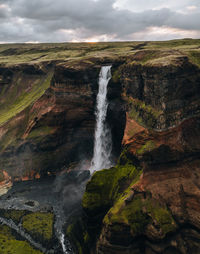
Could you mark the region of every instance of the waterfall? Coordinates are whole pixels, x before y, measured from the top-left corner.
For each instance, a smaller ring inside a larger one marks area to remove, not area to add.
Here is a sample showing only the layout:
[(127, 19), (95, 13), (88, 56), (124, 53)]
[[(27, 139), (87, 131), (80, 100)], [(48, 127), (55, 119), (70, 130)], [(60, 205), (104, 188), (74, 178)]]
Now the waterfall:
[(103, 66), (101, 69), (99, 76), (99, 88), (97, 97), (96, 110), (95, 114), (96, 116), (96, 124), (94, 142), (94, 146), (93, 157), (91, 162), (90, 171), (93, 172), (104, 168), (108, 168), (112, 165), (111, 161), (112, 141), (111, 135), (111, 131), (106, 122), (106, 118), (108, 105), (107, 96), (107, 87), (108, 83), (111, 78), (111, 66)]

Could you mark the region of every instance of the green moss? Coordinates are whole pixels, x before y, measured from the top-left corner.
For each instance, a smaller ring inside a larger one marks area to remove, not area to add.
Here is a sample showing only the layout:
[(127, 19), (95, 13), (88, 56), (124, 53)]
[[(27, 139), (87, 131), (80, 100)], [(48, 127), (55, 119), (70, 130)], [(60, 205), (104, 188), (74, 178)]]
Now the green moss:
[(119, 70), (115, 70), (112, 76), (112, 79), (114, 83), (118, 83), (120, 80), (120, 74)]
[(116, 166), (116, 173), (113, 178), (112, 185), (111, 194), (112, 192), (111, 197), (113, 201), (117, 200), (120, 196), (125, 194), (126, 193), (125, 189), (132, 183), (132, 184), (138, 181), (142, 171), (140, 168), (138, 168), (131, 164), (127, 164), (125, 165), (120, 165)]
[[(74, 251), (74, 252), (79, 254), (82, 253), (89, 253), (89, 250), (91, 246), (91, 243), (94, 243), (94, 240), (90, 238), (88, 231), (86, 230), (86, 226), (84, 222), (81, 218), (74, 218), (74, 220), (67, 228), (67, 236), (70, 240), (71, 244), (73, 245)], [(93, 237), (95, 234), (95, 232), (93, 232)]]
[(182, 49), (190, 47), (195, 47), (195, 46), (200, 44), (200, 40), (198, 38), (197, 40), (193, 39), (176, 39), (178, 40), (161, 41), (150, 42), (148, 43), (148, 47), (154, 48), (171, 49)]
[(25, 90), (17, 97), (9, 96), (14, 99), (12, 100), (14, 101), (5, 104), (6, 107), (2, 108), (2, 110), (0, 110), (0, 126), (16, 115), (22, 111), (26, 108), (33, 103), (43, 95), (46, 89), (50, 86), (50, 82), (52, 78), (53, 74), (53, 72), (50, 72), (48, 75), (41, 79), (36, 81), (38, 83), (33, 84), (31, 89), (32, 90), (28, 92)]
[[(86, 186), (86, 190), (84, 194), (82, 204), (84, 208), (89, 210), (93, 212), (96, 209), (108, 209), (120, 196), (127, 187), (127, 185), (129, 186), (131, 182), (138, 180), (141, 173), (141, 169), (134, 166), (128, 158), (125, 165), (118, 164), (117, 166), (110, 169), (106, 169), (99, 171), (95, 172), (91, 179)], [(126, 156), (126, 152), (123, 152), (122, 155), (124, 157)]]
[(138, 122), (142, 126), (150, 128), (150, 129), (154, 127), (158, 120), (160, 116), (163, 112), (154, 108), (150, 105), (147, 105), (143, 102), (139, 100), (135, 99), (129, 97), (128, 100), (129, 105), (129, 109), (128, 113), (130, 118), (133, 119)]
[[(137, 59), (137, 62), (138, 62), (143, 65), (148, 62), (148, 61), (156, 58), (160, 56), (161, 54), (161, 52), (160, 51), (148, 50), (144, 50), (146, 51), (142, 51), (143, 55), (140, 59), (135, 58)], [(134, 61), (130, 64), (135, 64), (136, 62), (136, 61)], [(140, 54), (140, 51), (139, 52)], [(137, 53), (136, 54), (137, 56)]]
[(43, 253), (38, 250), (36, 250), (31, 247), (30, 244), (25, 241), (16, 240), (11, 231), (9, 228), (10, 227), (0, 225), (0, 253), (3, 254), (41, 254)]
[(84, 232), (84, 243), (90, 242), (89, 241), (90, 238), (88, 232)]
[(17, 223), (20, 223), (22, 217), (26, 214), (27, 214), (27, 211), (23, 210), (0, 210), (0, 212), (1, 216), (6, 218), (8, 219), (12, 219), (15, 223), (19, 224)]
[(95, 172), (91, 179), (88, 183), (86, 187), (86, 190), (84, 194), (82, 204), (84, 208), (91, 210), (101, 207), (105, 207), (111, 205), (111, 201), (110, 197), (111, 191), (112, 188), (111, 183), (113, 179), (113, 175), (115, 174), (115, 168), (110, 168), (112, 169), (106, 169), (99, 171)]
[(165, 235), (170, 232), (173, 232), (175, 228), (175, 223), (169, 211), (166, 209), (156, 206), (158, 207), (152, 207), (151, 209), (153, 216), (160, 226), (164, 235)]
[(130, 226), (131, 232), (133, 236), (140, 235), (144, 233), (146, 228), (148, 224), (152, 224), (153, 220), (162, 231), (162, 237), (164, 237), (167, 233), (172, 232), (176, 229), (176, 225), (172, 216), (170, 212), (164, 207), (160, 206), (158, 202), (154, 200), (149, 199), (145, 199), (138, 195), (134, 196), (130, 202), (126, 203), (125, 201), (128, 196), (128, 194), (119, 199), (109, 211), (103, 220), (105, 224), (113, 224), (117, 223), (118, 225), (123, 224)]
[(195, 64), (199, 67), (200, 67), (200, 50), (192, 50), (187, 52), (189, 58), (191, 62)]
[(50, 134), (54, 133), (55, 128), (47, 126), (42, 126), (42, 127), (35, 129), (30, 132), (28, 136), (29, 139), (35, 138), (39, 138)]
[(53, 235), (53, 231), (54, 215), (51, 213), (47, 213), (35, 212), (37, 213), (32, 213), (24, 216), (22, 219), (22, 224), (25, 230), (35, 237), (40, 239), (41, 237), (45, 242), (45, 240), (49, 241), (52, 239)]
[(141, 155), (145, 153), (145, 152), (149, 152), (153, 150), (153, 148), (154, 150), (156, 146), (155, 143), (151, 140), (149, 141), (148, 141), (142, 146), (138, 149), (137, 149), (136, 153), (139, 155)]
[(120, 155), (120, 157), (118, 161), (118, 165), (124, 165), (128, 164), (128, 165), (130, 164), (131, 165), (133, 164), (131, 156), (129, 155), (127, 147), (125, 148), (124, 148)]

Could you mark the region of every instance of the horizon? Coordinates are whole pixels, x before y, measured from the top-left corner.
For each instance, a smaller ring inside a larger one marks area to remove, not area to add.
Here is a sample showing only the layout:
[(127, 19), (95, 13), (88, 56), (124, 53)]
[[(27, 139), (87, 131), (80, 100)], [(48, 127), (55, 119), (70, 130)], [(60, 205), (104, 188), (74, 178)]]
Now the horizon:
[(176, 38), (168, 40), (169, 39), (157, 40), (133, 40), (125, 41), (127, 40), (115, 41), (80, 41), (74, 42), (70, 41), (56, 42), (0, 42), (0, 45), (30, 45), (53, 44), (93, 44), (110, 43), (135, 43), (133, 42), (141, 43), (156, 42), (160, 43), (164, 42), (168, 42), (186, 40), (200, 40), (200, 36), (199, 38), (182, 38), (178, 39)]

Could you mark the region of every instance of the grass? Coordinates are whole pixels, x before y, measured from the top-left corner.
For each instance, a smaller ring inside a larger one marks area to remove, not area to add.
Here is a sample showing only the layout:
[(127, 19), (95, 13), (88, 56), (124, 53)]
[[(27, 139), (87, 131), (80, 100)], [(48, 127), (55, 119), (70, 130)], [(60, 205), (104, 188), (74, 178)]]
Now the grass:
[[(110, 169), (106, 169), (96, 172), (88, 183), (83, 198), (83, 207), (93, 216), (98, 213), (99, 209), (105, 206), (104, 214), (105, 216), (103, 220), (104, 225), (112, 225), (113, 230), (118, 231), (123, 230), (123, 225), (130, 226), (130, 231), (133, 237), (144, 234), (148, 225), (156, 225), (156, 229), (158, 233), (157, 237), (164, 238), (169, 232), (173, 232), (176, 228), (175, 222), (170, 212), (165, 206), (161, 206), (156, 200), (152, 199), (149, 195), (143, 196), (140, 194), (134, 194), (132, 187), (138, 182), (143, 171), (141, 169), (134, 166), (130, 155), (125, 148), (121, 155), (117, 166)], [(145, 145), (138, 150), (139, 155), (150, 149), (154, 149), (155, 145), (152, 141), (148, 141)]]
[(3, 254), (41, 254), (43, 253), (38, 250), (35, 250), (28, 242), (24, 241), (16, 240), (12, 233), (11, 229), (8, 227), (4, 225), (0, 225), (0, 253)]
[(26, 214), (27, 214), (27, 211), (21, 210), (0, 210), (1, 216), (7, 218), (7, 219), (11, 219), (17, 224), (21, 223), (20, 222), (22, 217)]
[(22, 219), (22, 225), (27, 232), (37, 239), (43, 239), (43, 241), (49, 241), (52, 239), (53, 235), (53, 230), (54, 216), (52, 213), (48, 213), (34, 212), (36, 213), (31, 213), (27, 215), (25, 215)]
[(192, 50), (188, 52), (189, 59), (195, 64), (199, 67), (200, 67), (200, 50)]
[(54, 133), (55, 128), (47, 126), (42, 126), (36, 129), (34, 129), (29, 133), (28, 137), (29, 139), (36, 138), (41, 138), (50, 134)]
[(139, 124), (145, 127), (152, 128), (155, 126), (158, 120), (160, 115), (163, 113), (162, 111), (152, 107), (151, 105), (147, 105), (142, 101), (128, 97), (129, 108), (128, 113), (130, 118), (137, 121)]
[[(0, 110), (0, 126), (16, 115), (21, 112), (30, 105), (32, 104), (39, 98), (43, 95), (46, 89), (50, 86), (50, 82), (52, 78), (53, 72), (49, 72), (48, 75), (41, 79), (35, 81), (35, 82), (32, 86), (31, 90), (28, 92), (25, 90), (21, 91), (23, 92), (18, 96), (9, 96), (14, 99), (12, 102), (10, 101), (4, 103), (4, 107)], [(17, 85), (13, 86), (16, 87)]]
[(118, 200), (105, 217), (103, 222), (106, 224), (113, 224), (117, 223), (118, 227), (124, 224), (130, 226), (131, 232), (133, 236), (140, 235), (144, 233), (146, 228), (148, 224), (152, 224), (152, 223), (156, 224), (161, 232), (161, 238), (164, 238), (167, 233), (172, 232), (176, 229), (176, 225), (174, 220), (169, 212), (166, 207), (161, 207), (157, 201), (148, 199), (143, 199), (139, 196), (135, 196), (130, 202), (125, 205), (125, 199), (124, 197)]
[(92, 57), (103, 57), (108, 56), (123, 55), (124, 52), (131, 52), (133, 46), (134, 46), (140, 43), (136, 42), (120, 42), (112, 43), (114, 42), (107, 43), (101, 42), (103, 43), (65, 43), (55, 44), (47, 43), (35, 45), (36, 44), (14, 44), (0, 45), (0, 63), (7, 65), (26, 63), (35, 63), (48, 61), (55, 60), (77, 60), (86, 59)]
[[(91, 179), (86, 186), (86, 190), (84, 194), (82, 203), (83, 207), (92, 213), (97, 209), (102, 209), (103, 207), (106, 211), (114, 203), (124, 192), (127, 187), (126, 186), (134, 183), (139, 180), (142, 170), (136, 167), (132, 164), (131, 160), (127, 158), (125, 152), (123, 152), (120, 159), (118, 164), (114, 167), (95, 172)], [(123, 165), (119, 163), (123, 161)]]
[(149, 152), (156, 148), (156, 147), (155, 143), (151, 140), (149, 141), (148, 141), (142, 146), (138, 149), (137, 149), (136, 153), (139, 155), (141, 155), (147, 152)]
[[(107, 57), (111, 58), (121, 57), (132, 56), (141, 50), (147, 51), (143, 58), (141, 60), (141, 64), (148, 63), (148, 61), (158, 56), (164, 52), (170, 55), (170, 54), (174, 55), (176, 51), (180, 55), (188, 55), (190, 58), (190, 51), (199, 49), (200, 40), (186, 39), (181, 40), (177, 40), (154, 42), (110, 42), (88, 43), (58, 43), (30, 44), (10, 44), (0, 45), (0, 63), (4, 65), (14, 65), (24, 63), (38, 63), (50, 61), (54, 60), (65, 61), (76, 61), (85, 60), (87, 61), (91, 58), (103, 58)], [(194, 59), (190, 59), (195, 61), (198, 57), (194, 55)], [(143, 45), (142, 48), (138, 46)], [(174, 50), (173, 52), (170, 50)]]

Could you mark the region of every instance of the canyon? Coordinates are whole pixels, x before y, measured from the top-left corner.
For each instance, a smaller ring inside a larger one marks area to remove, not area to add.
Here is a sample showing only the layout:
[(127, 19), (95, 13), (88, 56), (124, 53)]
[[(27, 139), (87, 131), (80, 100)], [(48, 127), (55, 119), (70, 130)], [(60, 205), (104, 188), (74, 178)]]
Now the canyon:
[[(1, 198), (0, 203), (16, 195), (15, 189), (18, 183), (22, 186), (19, 193), (23, 193), (23, 184), (30, 182), (32, 184), (53, 179), (52, 188), (58, 189), (55, 195), (61, 195), (75, 200), (78, 196), (78, 215), (72, 215), (66, 225), (65, 234), (70, 241), (75, 253), (97, 253), (101, 254), (142, 253), (148, 254), (161, 253), (200, 253), (200, 205), (199, 201), (200, 191), (199, 181), (200, 169), (200, 40), (186, 39), (162, 42), (133, 42), (84, 44), (0, 45), (0, 185), (3, 193), (13, 185), (6, 195)], [(75, 187), (79, 190), (80, 181), (69, 177), (79, 171), (84, 172), (80, 182), (86, 183), (89, 177), (88, 172), (93, 153), (95, 124), (95, 107), (98, 90), (98, 77), (101, 67), (107, 65), (112, 65), (112, 77), (109, 82), (107, 95), (108, 107), (106, 121), (111, 131), (113, 147), (112, 154), (115, 167), (94, 172), (86, 186), (81, 186), (80, 196), (72, 186), (70, 190), (70, 179), (76, 182)], [(29, 207), (25, 204), (17, 218), (34, 239), (38, 240), (42, 234), (45, 243), (44, 232), (36, 231), (24, 222), (35, 213), (41, 213), (41, 224), (44, 214), (50, 219), (49, 226), (55, 223), (50, 206), (36, 209), (36, 202)], [(53, 253), (60, 253), (61, 247), (56, 239), (55, 232), (52, 232), (50, 237), (57, 247), (53, 249), (52, 243), (44, 247)], [(19, 207), (10, 207), (0, 213), (1, 217), (12, 218), (14, 213), (19, 213)], [(65, 210), (71, 204), (67, 198)], [(62, 194), (59, 189), (68, 186)], [(5, 224), (3, 230), (7, 232)]]

